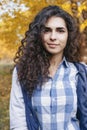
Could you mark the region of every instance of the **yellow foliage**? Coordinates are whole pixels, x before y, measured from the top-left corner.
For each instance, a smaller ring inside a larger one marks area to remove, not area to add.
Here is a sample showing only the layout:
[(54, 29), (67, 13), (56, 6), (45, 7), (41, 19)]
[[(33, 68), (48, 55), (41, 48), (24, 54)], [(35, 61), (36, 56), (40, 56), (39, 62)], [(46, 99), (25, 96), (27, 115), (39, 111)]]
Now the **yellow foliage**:
[(61, 5), (61, 7), (72, 15), (71, 7), (70, 2), (65, 2), (65, 3)]
[[(25, 4), (25, 5), (30, 8), (28, 10), (24, 12), (20, 11), (18, 12), (14, 12), (15, 17), (13, 18), (12, 18), (6, 14), (1, 18), (3, 18), (3, 22), (0, 22), (0, 49), (1, 47), (0, 54), (0, 59), (7, 58), (13, 58), (17, 49), (20, 44), (21, 39), (25, 36), (24, 35), (25, 32), (28, 28), (29, 24), (37, 13), (44, 7), (48, 5), (58, 5), (60, 6), (65, 10), (71, 14), (72, 14), (71, 6), (71, 2), (70, 4), (69, 0), (48, 0), (48, 3), (47, 0), (23, 0), (19, 2)], [(78, 8), (78, 17), (82, 16), (81, 15), (81, 13), (83, 9), (87, 10), (87, 1), (85, 0), (84, 1)], [(81, 21), (80, 31), (83, 31), (85, 27), (86, 25), (87, 27), (87, 20), (82, 22)], [(17, 2), (17, 0), (14, 1)]]
[(87, 1), (85, 1), (79, 6), (78, 7), (78, 16), (80, 17), (81, 14), (83, 9), (87, 11)]
[(82, 32), (85, 28), (87, 25), (87, 20), (85, 20), (80, 26), (80, 31)]

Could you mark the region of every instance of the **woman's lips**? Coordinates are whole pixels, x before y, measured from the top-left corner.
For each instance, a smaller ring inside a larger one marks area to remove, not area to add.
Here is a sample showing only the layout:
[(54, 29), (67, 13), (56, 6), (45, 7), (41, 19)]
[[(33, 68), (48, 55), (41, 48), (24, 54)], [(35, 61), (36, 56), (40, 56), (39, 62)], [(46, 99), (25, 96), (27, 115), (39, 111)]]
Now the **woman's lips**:
[(54, 47), (58, 46), (58, 44), (48, 43), (48, 46), (51, 48), (56, 48)]

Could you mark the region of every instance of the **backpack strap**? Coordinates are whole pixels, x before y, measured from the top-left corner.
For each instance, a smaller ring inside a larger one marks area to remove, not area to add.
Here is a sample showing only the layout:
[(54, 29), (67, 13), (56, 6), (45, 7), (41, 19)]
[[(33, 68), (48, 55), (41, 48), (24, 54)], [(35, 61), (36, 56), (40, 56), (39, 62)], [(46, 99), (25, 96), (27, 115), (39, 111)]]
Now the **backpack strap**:
[(32, 107), (32, 105), (31, 98), (27, 92), (24, 88), (24, 86), (20, 88), (22, 88), (22, 91), (24, 99), (25, 106), (26, 120), (28, 128), (28, 130), (39, 130), (39, 122), (37, 118), (37, 116), (35, 112)]
[[(26, 88), (25, 90), (25, 85), (22, 80), (20, 83), (23, 96), (24, 100), (25, 107), (25, 111), (26, 119), (28, 130), (39, 130), (39, 126), (40, 126), (39, 122), (37, 118), (36, 112), (34, 111), (32, 105), (31, 96), (28, 94)], [(18, 70), (18, 69), (16, 66), (17, 70)]]

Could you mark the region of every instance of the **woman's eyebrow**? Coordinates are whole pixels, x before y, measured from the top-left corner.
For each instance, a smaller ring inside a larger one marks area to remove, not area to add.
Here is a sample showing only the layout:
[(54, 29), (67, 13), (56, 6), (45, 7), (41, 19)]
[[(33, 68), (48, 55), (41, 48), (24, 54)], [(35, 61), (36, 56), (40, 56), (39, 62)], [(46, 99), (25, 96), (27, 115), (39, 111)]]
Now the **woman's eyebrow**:
[[(56, 29), (62, 30), (63, 29), (67, 29), (64, 27), (56, 27)], [(53, 29), (51, 27), (47, 26), (45, 26), (45, 29)]]
[(56, 29), (62, 30), (67, 28), (64, 27), (58, 27)]
[(51, 27), (49, 27), (45, 26), (45, 29), (51, 29)]

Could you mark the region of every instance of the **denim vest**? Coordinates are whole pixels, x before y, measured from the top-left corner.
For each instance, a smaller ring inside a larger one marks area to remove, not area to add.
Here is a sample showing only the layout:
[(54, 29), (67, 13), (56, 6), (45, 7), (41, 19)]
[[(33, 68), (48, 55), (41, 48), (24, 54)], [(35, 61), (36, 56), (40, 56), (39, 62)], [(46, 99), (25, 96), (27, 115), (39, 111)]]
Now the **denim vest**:
[(79, 73), (77, 74), (79, 74), (78, 77), (77, 92), (78, 103), (77, 106), (78, 106), (77, 113), (77, 118), (79, 119), (80, 129), (81, 130), (87, 130), (87, 70), (86, 66), (80, 63), (75, 63), (75, 65), (77, 68)]
[[(77, 104), (78, 102), (77, 107), (77, 117), (79, 121), (80, 126), (80, 130), (87, 130), (87, 71), (85, 65), (84, 65), (80, 63), (74, 63), (74, 64), (76, 67), (78, 71), (78, 76), (77, 91), (77, 100), (78, 98), (77, 102), (78, 100)], [(26, 119), (28, 130), (39, 130), (40, 125), (35, 112), (33, 111), (32, 107), (31, 98), (27, 92), (24, 88), (24, 87), (23, 83), (20, 83), (21, 85), (23, 95), (24, 99), (25, 107)]]

